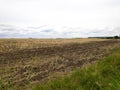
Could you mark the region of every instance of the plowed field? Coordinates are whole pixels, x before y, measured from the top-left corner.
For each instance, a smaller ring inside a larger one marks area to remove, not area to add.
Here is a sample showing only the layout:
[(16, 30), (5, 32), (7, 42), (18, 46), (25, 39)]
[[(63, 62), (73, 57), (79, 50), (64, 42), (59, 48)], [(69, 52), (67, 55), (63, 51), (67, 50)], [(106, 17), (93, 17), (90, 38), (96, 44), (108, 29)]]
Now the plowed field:
[[(99, 60), (103, 58), (105, 56), (109, 54), (110, 54), (110, 50), (116, 47), (120, 47), (120, 41), (118, 40), (94, 40), (93, 38), (93, 42), (91, 39), (89, 42), (78, 43), (82, 40), (85, 40), (83, 39), (77, 39), (76, 42), (69, 41), (69, 43), (62, 43), (64, 42), (59, 43), (55, 44), (53, 39), (52, 43), (51, 45), (50, 40), (47, 44), (43, 44), (44, 40), (43, 39), (42, 44), (38, 43), (34, 43), (33, 47), (29, 42), (24, 42), (24, 48), (20, 48), (20, 46), (22, 47), (22, 44), (23, 42), (15, 42), (18, 40), (14, 40), (10, 39), (12, 40), (0, 40), (1, 49), (0, 56), (0, 79), (1, 83), (5, 86), (9, 84), (12, 86), (24, 86), (28, 84), (34, 84), (39, 82), (42, 83), (45, 81), (58, 76), (63, 75), (72, 71), (76, 68), (80, 68), (81, 67), (85, 64), (93, 63), (97, 60)], [(2, 48), (2, 44), (3, 46), (5, 48)], [(67, 40), (63, 41), (66, 42), (67, 42)], [(34, 40), (31, 41), (34, 42)], [(36, 41), (39, 42), (39, 40)], [(2, 42), (6, 41), (5, 42), (5, 43)], [(19, 45), (18, 46), (18, 47), (15, 46)], [(15, 44), (10, 44), (13, 43)]]

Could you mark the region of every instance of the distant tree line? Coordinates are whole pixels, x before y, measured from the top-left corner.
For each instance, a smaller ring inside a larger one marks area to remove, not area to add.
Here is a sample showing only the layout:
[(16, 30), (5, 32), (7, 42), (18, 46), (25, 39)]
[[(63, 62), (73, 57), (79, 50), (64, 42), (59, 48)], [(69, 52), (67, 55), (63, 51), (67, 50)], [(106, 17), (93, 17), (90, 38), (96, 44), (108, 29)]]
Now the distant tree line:
[(119, 39), (120, 37), (118, 36), (114, 36), (115, 39)]
[(114, 37), (110, 36), (112, 37), (87, 37), (90, 38), (96, 38), (107, 39), (120, 39), (120, 36), (112, 36)]

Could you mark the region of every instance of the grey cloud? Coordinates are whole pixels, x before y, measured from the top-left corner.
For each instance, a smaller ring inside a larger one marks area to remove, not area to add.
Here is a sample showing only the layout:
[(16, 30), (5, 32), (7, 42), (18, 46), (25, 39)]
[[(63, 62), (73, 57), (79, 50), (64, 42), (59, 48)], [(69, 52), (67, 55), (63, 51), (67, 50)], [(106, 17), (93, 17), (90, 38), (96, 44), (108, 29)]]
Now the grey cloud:
[(52, 29), (47, 29), (40, 31), (42, 32), (46, 32), (47, 33), (54, 32), (54, 30)]
[(59, 32), (58, 31), (56, 28), (52, 27), (44, 26), (44, 28), (38, 28), (40, 29), (36, 28), (37, 29), (33, 28), (35, 29), (31, 28), (23, 28), (6, 25), (0, 25), (0, 36), (1, 38), (8, 37), (21, 37), (21, 38), (23, 37), (28, 38), (30, 37), (35, 38), (33, 37), (38, 38), (68, 38), (72, 37), (70, 38), (75, 37), (86, 37), (93, 36), (91, 37), (96, 36), (110, 36), (119, 35), (120, 33), (120, 27), (114, 28), (113, 29), (109, 28), (99, 29), (87, 30), (89, 29), (83, 29), (78, 27), (74, 28), (69, 27), (65, 27), (59, 28), (63, 31)]
[(41, 25), (43, 26), (35, 27), (27, 27), (30, 29), (39, 29), (49, 26), (47, 25)]
[(2, 33), (2, 35), (0, 32), (0, 37), (3, 38), (7, 37), (7, 35)]
[(12, 25), (0, 24), (0, 27), (14, 27)]
[(99, 30), (94, 30), (90, 32), (89, 33), (94, 36), (110, 36), (119, 35), (120, 33), (120, 28), (118, 27), (119, 28), (109, 29), (110, 28), (105, 29), (107, 28)]

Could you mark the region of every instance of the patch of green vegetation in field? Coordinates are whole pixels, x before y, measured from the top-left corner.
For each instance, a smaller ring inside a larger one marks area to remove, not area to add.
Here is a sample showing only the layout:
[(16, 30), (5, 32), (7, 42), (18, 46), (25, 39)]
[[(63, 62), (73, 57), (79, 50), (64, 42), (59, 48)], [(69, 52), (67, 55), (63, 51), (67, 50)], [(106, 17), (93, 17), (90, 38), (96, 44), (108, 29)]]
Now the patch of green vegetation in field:
[(113, 50), (113, 53), (109, 56), (105, 58), (104, 59), (97, 62), (92, 65), (86, 65), (82, 68), (78, 70), (77, 70), (71, 74), (67, 76), (55, 79), (48, 82), (44, 84), (37, 85), (31, 90), (120, 90), (120, 49)]

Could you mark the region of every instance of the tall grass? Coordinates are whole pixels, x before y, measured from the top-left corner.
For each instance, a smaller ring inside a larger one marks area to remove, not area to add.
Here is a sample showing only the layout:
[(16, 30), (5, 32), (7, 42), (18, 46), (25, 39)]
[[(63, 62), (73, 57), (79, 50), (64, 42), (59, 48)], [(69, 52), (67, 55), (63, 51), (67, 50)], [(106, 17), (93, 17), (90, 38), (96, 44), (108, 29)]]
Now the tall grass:
[(114, 50), (112, 54), (109, 56), (105, 58), (104, 59), (99, 61), (92, 65), (86, 65), (82, 68), (78, 70), (77, 70), (71, 74), (67, 76), (55, 79), (48, 82), (44, 84), (41, 84), (36, 86), (31, 90), (120, 90), (120, 48), (115, 50)]

